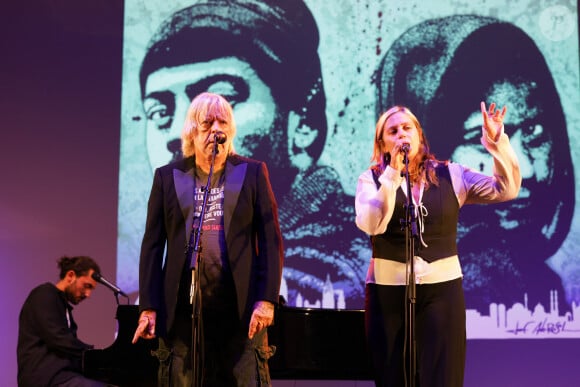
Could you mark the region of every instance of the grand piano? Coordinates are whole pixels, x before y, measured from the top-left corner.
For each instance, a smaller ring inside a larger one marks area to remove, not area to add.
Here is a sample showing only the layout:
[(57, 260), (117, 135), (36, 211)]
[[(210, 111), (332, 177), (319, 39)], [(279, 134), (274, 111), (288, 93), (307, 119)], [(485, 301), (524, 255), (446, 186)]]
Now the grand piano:
[(108, 348), (88, 350), (84, 352), (82, 362), (83, 372), (85, 376), (121, 387), (155, 387), (157, 383), (157, 373), (158, 363), (156, 358), (151, 355), (151, 351), (157, 349), (157, 340), (140, 340), (135, 344), (130, 343), (138, 324), (139, 312), (137, 305), (118, 305), (116, 315), (118, 328), (116, 340)]
[[(270, 344), (277, 346), (276, 353), (269, 361), (270, 371), (272, 379), (337, 380), (370, 380), (372, 376), (364, 338), (364, 312), (360, 310), (339, 310), (281, 307), (276, 308), (274, 325), (268, 328)], [(149, 341), (141, 340), (135, 345), (130, 343), (136, 328), (139, 314), (137, 305), (119, 305), (117, 309), (118, 331), (117, 337), (111, 346), (104, 349), (86, 351), (83, 357), (83, 373), (89, 377), (122, 387), (155, 387), (156, 383), (157, 360), (150, 354), (157, 344), (155, 340)]]

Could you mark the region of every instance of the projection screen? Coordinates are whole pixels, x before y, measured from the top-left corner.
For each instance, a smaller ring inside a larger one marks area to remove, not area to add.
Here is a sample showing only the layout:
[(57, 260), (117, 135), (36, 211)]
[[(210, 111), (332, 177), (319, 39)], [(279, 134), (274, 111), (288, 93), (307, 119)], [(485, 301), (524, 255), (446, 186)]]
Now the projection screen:
[[(468, 338), (580, 338), (580, 243), (580, 215), (575, 205), (579, 190), (574, 166), (579, 164), (580, 110), (577, 8), (572, 2), (559, 1), (473, 2), (465, 0), (447, 1), (321, 0), (293, 1), (250, 0), (225, 2), (180, 0), (176, 1), (127, 1), (125, 6), (118, 228), (118, 285), (126, 291), (137, 294), (139, 252), (154, 169), (180, 156), (179, 137), (189, 99), (205, 90), (221, 93), (233, 103), (238, 129), (234, 147), (242, 155), (266, 161), (271, 174), (284, 240), (285, 262), (281, 292), (290, 306), (319, 308), (358, 309), (364, 308), (364, 282), (371, 253), (369, 238), (354, 225), (354, 193), (358, 176), (370, 166), (375, 122), (382, 111), (395, 104), (405, 104), (419, 117), (435, 155), (491, 174), (491, 160), (478, 141), (481, 131), (480, 100), (508, 106), (505, 129), (518, 155), (524, 183), (517, 200), (495, 206), (463, 206), (458, 231), (458, 245), (464, 278)], [(245, 112), (243, 102), (250, 98), (260, 98), (264, 111)], [(252, 83), (266, 86), (262, 92), (251, 96)]]

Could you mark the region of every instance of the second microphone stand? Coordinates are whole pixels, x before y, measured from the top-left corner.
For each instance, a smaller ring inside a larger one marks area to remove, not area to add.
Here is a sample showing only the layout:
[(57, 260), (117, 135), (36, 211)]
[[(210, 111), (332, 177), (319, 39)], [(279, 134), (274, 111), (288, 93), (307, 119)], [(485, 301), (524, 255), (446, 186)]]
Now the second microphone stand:
[[(202, 299), (200, 283), (202, 267), (201, 251), (202, 253), (201, 239), (203, 222), (205, 215), (211, 184), (216, 155), (218, 152), (218, 141), (214, 139), (214, 144), (210, 168), (206, 185), (202, 188), (203, 192), (203, 200), (200, 214), (197, 220), (194, 217), (188, 245), (186, 251), (186, 257), (190, 257), (191, 280), (190, 295), (190, 302), (192, 306), (192, 343), (191, 347), (192, 361), (192, 387), (201, 387), (203, 380), (203, 333), (202, 310)], [(195, 204), (195, 189), (194, 191), (194, 206)]]
[(408, 319), (406, 329), (408, 333), (408, 340), (405, 342), (409, 344), (409, 355), (408, 359), (409, 365), (408, 373), (409, 377), (409, 387), (416, 387), (416, 349), (415, 326), (416, 286), (415, 269), (414, 265), (415, 247), (415, 241), (418, 236), (415, 207), (413, 200), (412, 186), (410, 177), (409, 168), (408, 149), (403, 149), (405, 169), (400, 174), (406, 179), (407, 197), (407, 202), (405, 206), (405, 218), (400, 221), (405, 230), (406, 252), (407, 281), (406, 296), (406, 312)]

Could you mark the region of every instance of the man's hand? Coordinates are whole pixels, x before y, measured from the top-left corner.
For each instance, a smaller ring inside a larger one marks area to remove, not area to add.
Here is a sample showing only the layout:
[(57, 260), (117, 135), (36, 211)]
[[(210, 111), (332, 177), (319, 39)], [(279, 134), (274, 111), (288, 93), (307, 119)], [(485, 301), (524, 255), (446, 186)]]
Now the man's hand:
[(251, 340), (255, 334), (273, 324), (274, 316), (274, 306), (271, 302), (265, 301), (259, 301), (255, 303), (249, 326), (248, 336)]
[(491, 103), (489, 108), (489, 112), (486, 111), (486, 107), (485, 102), (482, 101), (480, 104), (482, 114), (483, 122), (483, 127), (485, 128), (488, 138), (495, 142), (498, 140), (498, 135), (503, 125), (503, 122), (507, 109), (505, 105), (502, 110), (496, 109), (496, 103)]
[(156, 311), (152, 310), (145, 310), (141, 312), (138, 322), (138, 325), (131, 343), (135, 344), (139, 338), (148, 339), (156, 338), (155, 337), (156, 315)]

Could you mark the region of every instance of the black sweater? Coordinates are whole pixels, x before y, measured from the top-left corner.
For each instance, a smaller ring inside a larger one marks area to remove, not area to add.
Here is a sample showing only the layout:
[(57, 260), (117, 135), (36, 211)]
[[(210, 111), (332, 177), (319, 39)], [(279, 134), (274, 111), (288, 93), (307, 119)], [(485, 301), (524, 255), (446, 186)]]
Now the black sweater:
[(32, 290), (24, 303), (19, 316), (19, 329), (17, 353), (18, 369), (18, 387), (25, 387), (32, 386), (36, 387), (47, 386), (63, 382), (75, 374), (81, 372), (81, 365), (82, 351), (93, 347), (84, 343), (77, 338), (77, 326), (72, 316), (72, 307), (67, 301), (64, 293), (51, 283), (45, 283)]

